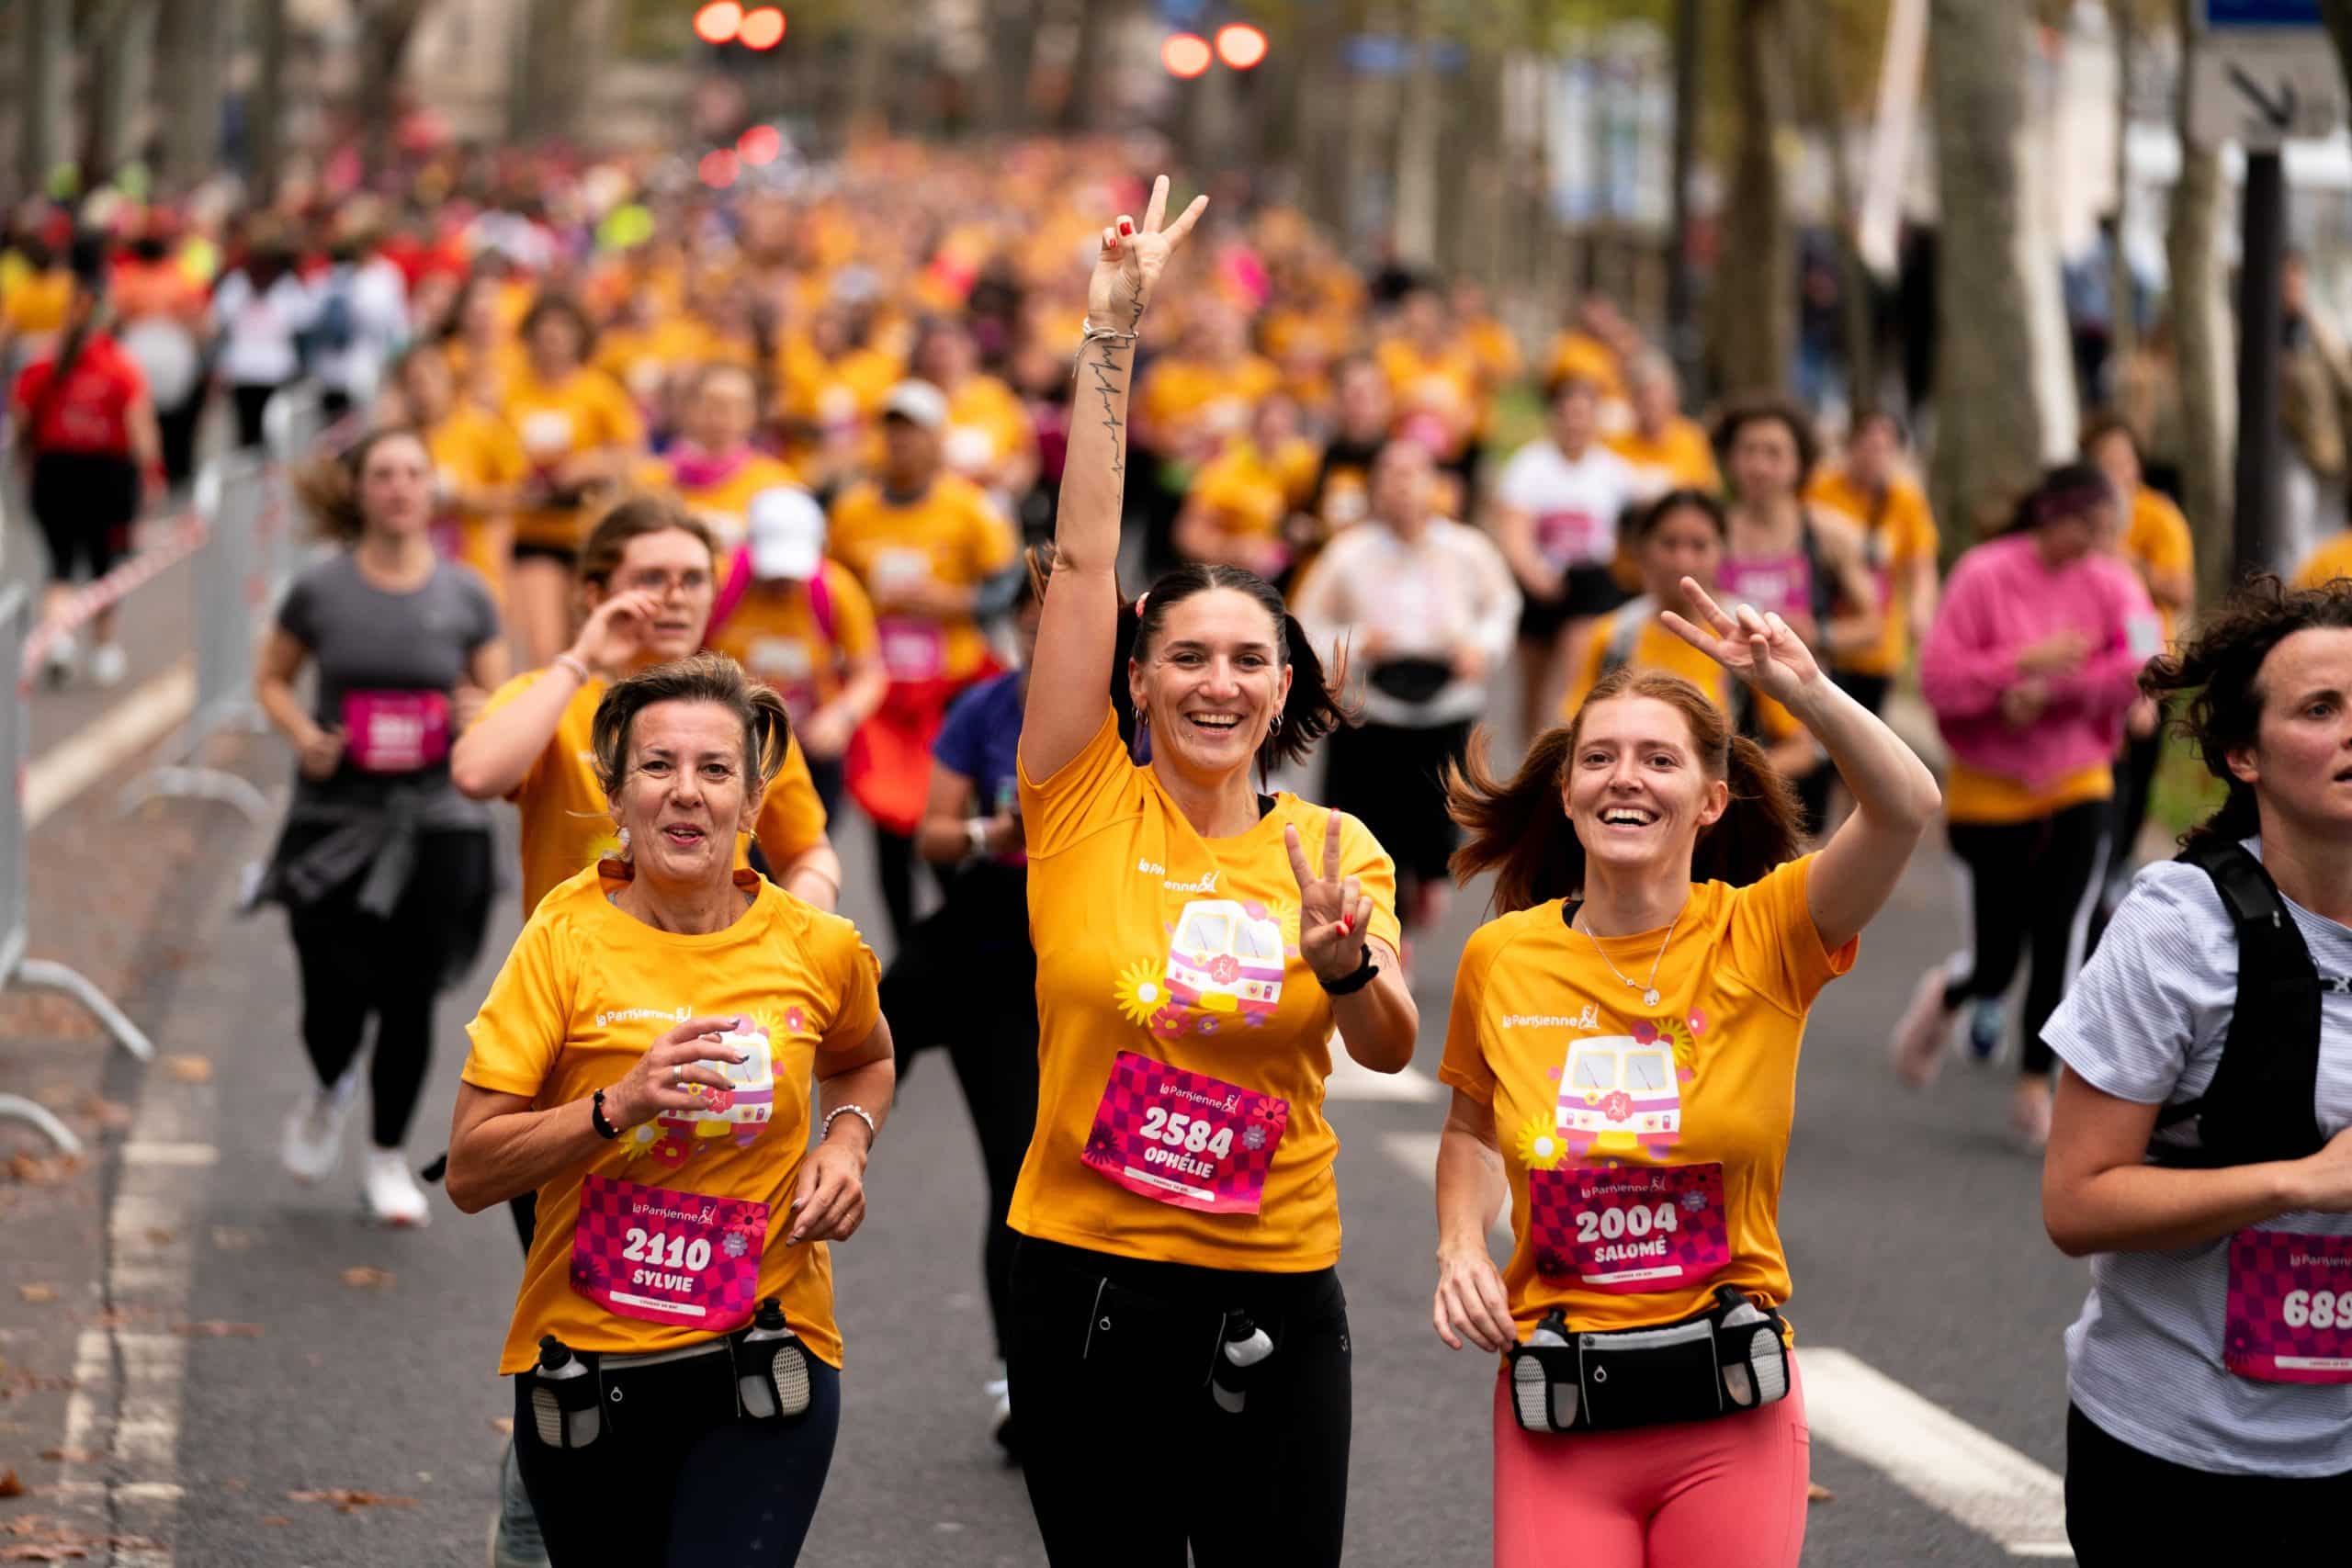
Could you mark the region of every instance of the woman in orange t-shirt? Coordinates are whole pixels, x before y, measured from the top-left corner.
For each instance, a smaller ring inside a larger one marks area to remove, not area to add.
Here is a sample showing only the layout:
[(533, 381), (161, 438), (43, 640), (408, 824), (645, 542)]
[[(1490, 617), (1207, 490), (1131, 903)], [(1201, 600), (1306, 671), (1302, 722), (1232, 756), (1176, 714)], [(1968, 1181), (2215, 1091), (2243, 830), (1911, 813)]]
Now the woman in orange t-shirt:
[(514, 1451), (552, 1563), (795, 1562), (821, 1490), (839, 1420), (840, 1329), (835, 1325), (828, 1242), (847, 1241), (863, 1224), (865, 1162), (893, 1096), (892, 1040), (877, 1006), (876, 961), (847, 920), (815, 910), (736, 864), (734, 847), (785, 761), (790, 730), (780, 700), (722, 656), (707, 654), (644, 671), (611, 687), (593, 716), (593, 763), (625, 849), (555, 888), (526, 924), (476, 1017), (453, 1120), (447, 1177), (450, 1198), (469, 1213), (532, 1192), (540, 1215), (498, 1371), (514, 1378)]
[[(1497, 1568), (1554, 1562), (1564, 1540), (1592, 1568), (1692, 1568), (1734, 1560), (1755, 1568), (1795, 1568), (1802, 1542), (1808, 1482), (1804, 1404), (1777, 1312), (1792, 1289), (1776, 1223), (1804, 1022), (1818, 990), (1853, 964), (1860, 931), (1884, 904), (1939, 804), (1933, 777), (1894, 733), (1833, 682), (1781, 618), (1742, 604), (1735, 620), (1686, 577), (1681, 590), (1703, 627), (1669, 614), (1668, 626), (1806, 726), (1828, 752), (1858, 804), (1823, 852), (1801, 858), (1795, 795), (1701, 689), (1679, 676), (1626, 666), (1603, 678), (1567, 725), (1539, 737), (1515, 778), (1497, 781), (1474, 746), (1453, 795), (1469, 839), (1454, 863), (1463, 876), (1494, 869), (1499, 917), (1471, 937), (1458, 971), (1441, 1077), (1454, 1091), (1437, 1160), (1440, 1270), (1432, 1315), (1442, 1341), (1510, 1355), (1494, 1393), (1494, 1540)], [(1514, 1237), (1507, 1269), (1494, 1265), (1486, 1235), (1508, 1199)]]
[[(1410, 1061), (1419, 1019), (1397, 962), (1393, 864), (1362, 825), (1287, 795), (1260, 795), (1252, 772), (1300, 758), (1341, 718), (1317, 658), (1271, 584), (1234, 567), (1189, 567), (1160, 580), (1130, 614), (1115, 584), (1127, 391), (1139, 324), (1167, 257), (1206, 205), (1199, 197), (1163, 233), (1164, 178), (1144, 217), (1101, 231), (1057, 525), (1057, 565), (1046, 591), (1035, 662), (1055, 679), (1030, 682), (1016, 757), (1037, 977), (1039, 1110), (1008, 1220), (1023, 1239), (1014, 1260), (1008, 1368), (1025, 1480), (1055, 1568), (1132, 1561), (1336, 1568), (1343, 1531), (1351, 1394), (1332, 1133), (1321, 1111), (1335, 1030), (1360, 1064), (1392, 1073)], [(1214, 1490), (1136, 1506), (1136, 1448), (1102, 1439), (1103, 1411), (1146, 1410), (1151, 1452), (1207, 1456), (1279, 1507), (1238, 1506)], [(1151, 739), (1148, 765), (1132, 761), (1109, 690)]]

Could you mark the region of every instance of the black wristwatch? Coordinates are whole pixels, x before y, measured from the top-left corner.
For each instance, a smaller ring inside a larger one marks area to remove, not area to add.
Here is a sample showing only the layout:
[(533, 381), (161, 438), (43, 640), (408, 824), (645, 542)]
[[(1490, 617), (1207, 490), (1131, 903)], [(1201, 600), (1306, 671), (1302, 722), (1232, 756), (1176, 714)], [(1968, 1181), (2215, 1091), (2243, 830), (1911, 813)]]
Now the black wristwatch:
[(1335, 981), (1317, 980), (1328, 996), (1342, 996), (1355, 993), (1366, 987), (1381, 971), (1374, 963), (1368, 943), (1362, 945), (1360, 965), (1349, 975)]
[(598, 1136), (608, 1141), (616, 1140), (621, 1134), (622, 1129), (610, 1122), (604, 1113), (605, 1090), (600, 1089), (594, 1092), (591, 1108), (592, 1124)]

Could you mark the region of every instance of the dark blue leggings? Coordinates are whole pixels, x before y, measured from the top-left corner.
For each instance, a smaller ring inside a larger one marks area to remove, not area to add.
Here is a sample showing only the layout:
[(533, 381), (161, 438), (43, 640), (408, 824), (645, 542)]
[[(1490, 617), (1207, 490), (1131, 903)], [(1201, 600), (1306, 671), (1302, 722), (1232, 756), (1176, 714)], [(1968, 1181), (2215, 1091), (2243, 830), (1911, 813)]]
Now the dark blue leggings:
[(602, 1372), (601, 1431), (593, 1442), (575, 1450), (550, 1449), (539, 1441), (530, 1400), (532, 1373), (515, 1377), (514, 1443), (521, 1472), (544, 1536), (551, 1568), (598, 1568), (618, 1562), (640, 1568), (786, 1568), (797, 1562), (826, 1479), (840, 1422), (840, 1373), (810, 1358), (810, 1407), (798, 1417), (757, 1419), (737, 1414), (732, 1358), (718, 1353), (618, 1372)]

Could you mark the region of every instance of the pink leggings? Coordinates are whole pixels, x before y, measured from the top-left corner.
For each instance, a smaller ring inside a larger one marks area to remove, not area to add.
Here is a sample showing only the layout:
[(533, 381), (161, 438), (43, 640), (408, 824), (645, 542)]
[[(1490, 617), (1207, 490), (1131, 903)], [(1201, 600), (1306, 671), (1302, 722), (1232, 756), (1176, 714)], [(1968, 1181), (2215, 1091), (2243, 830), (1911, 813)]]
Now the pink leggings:
[(1792, 1390), (1787, 1398), (1761, 1409), (1705, 1421), (1602, 1433), (1563, 1435), (1530, 1433), (1517, 1426), (1507, 1377), (1498, 1379), (1494, 1421), (1494, 1568), (1797, 1568), (1805, 1524), (1810, 1449), (1802, 1387), (1792, 1358)]

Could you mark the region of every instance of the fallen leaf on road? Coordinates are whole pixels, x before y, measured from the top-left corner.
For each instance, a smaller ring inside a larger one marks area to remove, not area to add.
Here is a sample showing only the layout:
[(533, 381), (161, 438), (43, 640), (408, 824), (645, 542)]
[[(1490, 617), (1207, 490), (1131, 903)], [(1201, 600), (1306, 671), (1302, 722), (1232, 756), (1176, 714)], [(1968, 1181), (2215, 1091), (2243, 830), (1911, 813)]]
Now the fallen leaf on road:
[(51, 1186), (65, 1180), (79, 1169), (81, 1161), (70, 1156), (42, 1157), (21, 1152), (10, 1156), (7, 1171), (14, 1181), (26, 1186)]
[(172, 1333), (193, 1337), (261, 1337), (264, 1332), (262, 1325), (256, 1324), (212, 1320), (172, 1325)]
[(211, 1079), (213, 1072), (212, 1063), (209, 1057), (197, 1055), (182, 1054), (164, 1057), (163, 1065), (171, 1076), (182, 1082), (193, 1084), (206, 1083)]
[(342, 1270), (341, 1279), (346, 1286), (355, 1289), (389, 1289), (393, 1283), (396, 1276), (390, 1271), (368, 1266), (355, 1266)]
[(0, 1549), (0, 1562), (54, 1562), (88, 1558), (90, 1554), (88, 1546), (84, 1544), (58, 1542), (21, 1542)]
[(1817, 1483), (1808, 1483), (1808, 1501), (1817, 1503), (1833, 1502), (1836, 1495), (1829, 1489)]
[(176, 1233), (167, 1228), (153, 1226), (149, 1226), (144, 1233), (145, 1238), (151, 1246), (161, 1247), (169, 1245), (176, 1239)]
[(51, 1283), (21, 1283), (17, 1288), (21, 1301), (29, 1303), (46, 1303), (57, 1301), (57, 1289)]
[(514, 1429), (514, 1419), (510, 1416), (491, 1417), (491, 1425), (494, 1430), (503, 1435), (511, 1436)]
[(369, 1506), (415, 1506), (416, 1498), (346, 1488), (295, 1491), (288, 1494), (288, 1499), (297, 1502), (331, 1504), (339, 1512), (348, 1514)]
[(24, 1495), (26, 1489), (13, 1468), (0, 1470), (0, 1498), (15, 1498)]
[(47, 1461), (59, 1463), (89, 1464), (100, 1462), (101, 1455), (77, 1448), (61, 1448), (42, 1450), (40, 1457)]
[(130, 1106), (95, 1095), (86, 1095), (77, 1103), (78, 1113), (104, 1131), (119, 1131), (126, 1129), (131, 1124), (133, 1114)]

